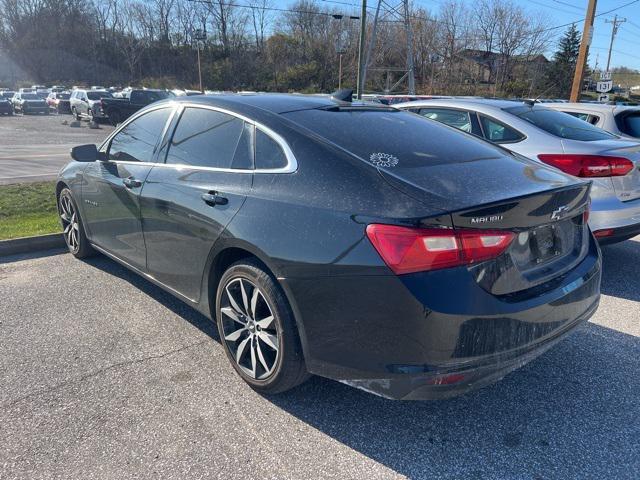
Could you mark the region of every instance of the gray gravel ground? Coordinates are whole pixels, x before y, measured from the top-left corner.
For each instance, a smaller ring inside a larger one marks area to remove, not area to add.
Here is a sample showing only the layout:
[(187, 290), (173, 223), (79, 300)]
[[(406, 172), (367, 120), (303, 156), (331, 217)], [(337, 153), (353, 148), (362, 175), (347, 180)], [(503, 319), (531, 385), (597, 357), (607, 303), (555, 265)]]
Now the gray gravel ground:
[[(60, 115), (30, 115), (0, 116), (0, 185), (3, 184), (54, 179), (61, 167), (70, 161), (69, 150), (76, 145), (91, 143), (100, 143), (113, 131), (113, 127), (104, 123), (99, 124), (100, 129), (90, 129), (88, 121), (81, 121), (79, 127), (72, 127), (68, 125), (73, 121), (73, 116), (64, 114)], [(67, 121), (67, 125), (62, 124)]]
[(334, 478), (343, 479), (432, 478), (463, 479), (637, 479), (640, 471), (640, 285), (637, 263), (640, 258), (640, 238), (606, 249), (602, 305), (593, 320), (549, 352), (497, 384), (460, 398), (436, 402), (391, 402), (329, 380), (315, 378), (290, 393), (270, 398), (260, 396), (243, 384), (228, 363), (211, 322), (177, 300), (103, 256), (80, 262), (67, 254), (9, 258), (0, 269), (0, 479), (105, 479), (144, 478), (301, 479)]

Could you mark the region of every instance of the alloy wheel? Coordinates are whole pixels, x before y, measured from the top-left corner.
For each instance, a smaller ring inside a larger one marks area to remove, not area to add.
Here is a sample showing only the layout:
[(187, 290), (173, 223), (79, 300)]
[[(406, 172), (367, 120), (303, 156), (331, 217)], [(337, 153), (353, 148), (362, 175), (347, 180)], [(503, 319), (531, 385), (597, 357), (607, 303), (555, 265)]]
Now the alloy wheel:
[(60, 207), (59, 212), (63, 228), (63, 232), (66, 242), (73, 254), (79, 250), (79, 226), (77, 213), (71, 199), (68, 195), (61, 195), (59, 203)]
[(221, 299), (221, 317), (224, 339), (231, 355), (240, 369), (252, 379), (263, 380), (269, 377), (274, 371), (279, 359), (280, 343), (280, 334), (278, 326), (270, 306), (261, 290), (252, 282), (245, 278), (236, 277), (229, 280), (225, 286)]

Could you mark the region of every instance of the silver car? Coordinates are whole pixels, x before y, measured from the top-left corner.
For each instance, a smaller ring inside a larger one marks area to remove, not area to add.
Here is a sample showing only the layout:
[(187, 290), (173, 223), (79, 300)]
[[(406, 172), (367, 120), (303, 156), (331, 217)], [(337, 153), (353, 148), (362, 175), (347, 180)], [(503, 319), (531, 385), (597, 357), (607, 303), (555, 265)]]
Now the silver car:
[(640, 234), (640, 143), (634, 140), (623, 139), (572, 116), (534, 103), (481, 99), (441, 99), (411, 102), (395, 105), (396, 108), (405, 109), (499, 144), (512, 151), (534, 160), (544, 162), (570, 174), (592, 180), (590, 227), (601, 244), (615, 243)]
[(604, 104), (590, 103), (565, 103), (563, 104), (557, 104), (545, 105), (545, 107), (564, 112), (592, 124), (609, 132), (625, 138), (634, 139), (640, 139), (640, 107)]

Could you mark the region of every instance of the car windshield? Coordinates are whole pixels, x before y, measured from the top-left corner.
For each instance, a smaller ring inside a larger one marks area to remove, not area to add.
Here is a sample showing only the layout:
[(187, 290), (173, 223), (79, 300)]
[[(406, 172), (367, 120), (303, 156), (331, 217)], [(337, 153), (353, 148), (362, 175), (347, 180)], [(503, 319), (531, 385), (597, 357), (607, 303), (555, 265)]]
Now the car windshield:
[(37, 100), (41, 98), (37, 95), (33, 93), (22, 93), (21, 95), (22, 99), (31, 100)]
[(60, 93), (56, 95), (56, 98), (61, 99), (68, 99), (70, 98), (70, 94), (66, 93)]
[(102, 92), (91, 91), (87, 92), (87, 95), (90, 100), (98, 100), (102, 98), (110, 98), (111, 94), (107, 92)]
[(582, 141), (592, 141), (613, 139), (617, 137), (584, 121), (562, 112), (557, 111), (544, 108), (534, 108), (526, 106), (513, 107), (505, 108), (504, 111), (512, 114), (555, 136), (566, 139)]
[(504, 154), (501, 150), (484, 141), (449, 128), (436, 121), (398, 110), (372, 106), (368, 108), (320, 109), (286, 112), (284, 116), (316, 133), (335, 144), (378, 166), (389, 166), (397, 168), (408, 168), (464, 162), (484, 158), (494, 158)]
[(619, 122), (622, 130), (626, 134), (635, 137), (640, 137), (640, 111), (638, 111), (633, 113), (622, 116), (622, 122)]
[(4, 98), (8, 99), (12, 98), (15, 94), (15, 92), (4, 92), (0, 95)]

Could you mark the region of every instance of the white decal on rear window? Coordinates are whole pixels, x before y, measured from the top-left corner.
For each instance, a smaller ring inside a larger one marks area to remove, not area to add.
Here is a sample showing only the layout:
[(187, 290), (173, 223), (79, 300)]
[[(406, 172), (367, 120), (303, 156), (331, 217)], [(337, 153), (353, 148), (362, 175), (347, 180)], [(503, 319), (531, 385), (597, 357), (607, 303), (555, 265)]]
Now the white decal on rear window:
[(398, 158), (390, 154), (383, 153), (377, 152), (379, 153), (374, 153), (370, 155), (370, 160), (372, 164), (378, 167), (393, 167), (397, 165), (399, 161)]

